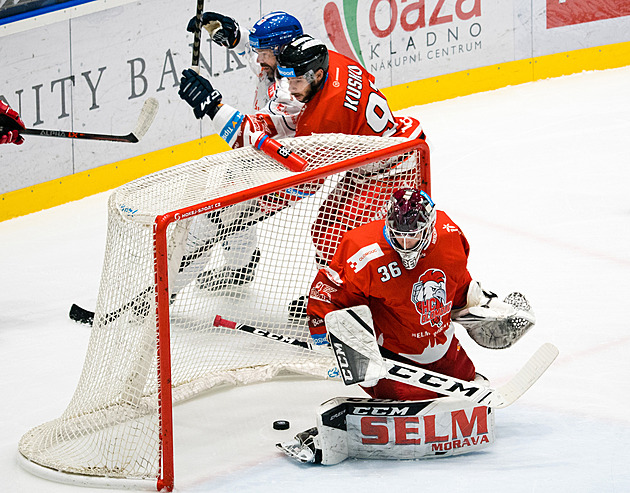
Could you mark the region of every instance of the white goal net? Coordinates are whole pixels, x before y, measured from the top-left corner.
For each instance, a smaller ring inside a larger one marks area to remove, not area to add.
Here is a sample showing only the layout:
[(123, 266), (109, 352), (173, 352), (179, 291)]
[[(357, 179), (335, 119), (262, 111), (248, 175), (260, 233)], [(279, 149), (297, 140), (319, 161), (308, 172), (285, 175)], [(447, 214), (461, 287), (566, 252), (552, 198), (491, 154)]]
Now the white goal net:
[(287, 139), (281, 143), (309, 163), (306, 171), (294, 173), (252, 147), (212, 155), (143, 177), (115, 190), (110, 198), (106, 252), (92, 331), (83, 371), (73, 398), (62, 416), (28, 431), (18, 444), (22, 460), (31, 470), (63, 481), (102, 484), (145, 482), (159, 489), (173, 487), (172, 429), (172, 405), (222, 385), (238, 385), (267, 380), (280, 375), (302, 375), (322, 379), (336, 377), (334, 357), (310, 350), (305, 304), (316, 270), (331, 258), (342, 232), (379, 217), (392, 192), (401, 187), (429, 188), (429, 152), (425, 142), (391, 138), (349, 136), (333, 134)]

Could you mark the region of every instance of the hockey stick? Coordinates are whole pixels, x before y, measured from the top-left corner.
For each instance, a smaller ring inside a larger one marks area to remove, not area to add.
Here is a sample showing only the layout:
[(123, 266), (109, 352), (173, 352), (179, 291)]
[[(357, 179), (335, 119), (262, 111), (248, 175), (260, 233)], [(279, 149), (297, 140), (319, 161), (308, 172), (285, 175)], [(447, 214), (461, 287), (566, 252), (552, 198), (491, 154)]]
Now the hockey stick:
[(310, 350), (311, 346), (307, 342), (285, 336), (281, 334), (273, 333), (269, 331), (244, 324), (237, 323), (223, 318), (219, 315), (216, 315), (213, 325), (216, 327), (220, 327), (229, 328), (246, 332), (284, 343), (301, 347)]
[(144, 103), (135, 127), (133, 131), (126, 135), (115, 135), (105, 134), (85, 133), (61, 130), (31, 129), (24, 129), (19, 132), (24, 135), (30, 135), (73, 139), (106, 141), (119, 142), (135, 143), (139, 142), (146, 133), (151, 125), (158, 111), (159, 104), (155, 98), (148, 98)]
[(552, 343), (545, 343), (535, 352), (515, 376), (502, 386), (496, 389), (491, 387), (461, 380), (417, 367), (386, 359), (383, 359), (387, 366), (386, 378), (422, 388), (435, 391), (440, 394), (445, 394), (464, 398), (492, 408), (504, 408), (512, 404), (528, 390), (548, 368), (558, 355), (558, 350)]
[(87, 310), (81, 307), (76, 304), (72, 304), (69, 314), (69, 318), (74, 321), (83, 324), (91, 326), (93, 325), (94, 318), (95, 312)]
[[(103, 325), (105, 325), (119, 318), (126, 310), (131, 309), (140, 317), (148, 315), (149, 305), (146, 296), (153, 290), (152, 286), (146, 289), (132, 300), (118, 308), (101, 316), (99, 319)], [(87, 325), (92, 326), (94, 322), (95, 312), (87, 310), (73, 303), (69, 313), (69, 318), (74, 321)]]
[(370, 310), (367, 306), (359, 306), (328, 313), (325, 319), (330, 339), (345, 385), (376, 379), (385, 378), (442, 394), (470, 400), (490, 407), (501, 408), (509, 406), (528, 390), (548, 368), (558, 355), (558, 349), (551, 343), (543, 344), (509, 382), (497, 389), (474, 382), (465, 381), (412, 365), (382, 358), (374, 331)]
[(200, 51), (201, 34), (202, 20), (202, 16), (204, 4), (204, 0), (197, 0), (196, 11), (196, 22), (195, 26), (193, 48), (192, 57), (191, 68), (199, 74), (200, 69), (199, 67)]
[[(342, 378), (347, 385), (365, 381), (366, 371), (370, 361), (375, 362), (374, 349), (378, 352), (377, 368), (380, 366), (382, 377), (442, 394), (473, 401), (493, 408), (503, 408), (512, 404), (526, 392), (548, 368), (558, 355), (558, 350), (552, 343), (545, 343), (535, 352), (511, 380), (497, 389), (475, 382), (465, 381), (419, 367), (387, 359), (381, 357), (377, 347), (359, 348), (360, 344), (349, 345), (342, 342), (329, 331), (333, 349), (338, 362)], [(239, 330), (281, 342), (311, 349), (309, 343), (247, 325), (229, 321), (217, 315), (213, 325)]]

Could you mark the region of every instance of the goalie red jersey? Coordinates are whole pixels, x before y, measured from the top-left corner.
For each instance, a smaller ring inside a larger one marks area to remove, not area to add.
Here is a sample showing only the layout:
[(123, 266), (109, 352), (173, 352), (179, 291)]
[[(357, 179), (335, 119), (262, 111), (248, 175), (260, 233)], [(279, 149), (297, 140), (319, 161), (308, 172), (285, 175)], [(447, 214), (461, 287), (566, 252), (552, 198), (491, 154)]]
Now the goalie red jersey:
[(356, 135), (398, 136), (412, 138), (425, 138), (418, 120), (408, 117), (397, 118), (393, 116), (386, 99), (374, 84), (374, 76), (353, 60), (329, 49), (329, 67), (326, 80), (310, 101), (305, 104), (297, 122), (296, 136), (303, 136), (318, 133), (340, 133)]
[[(438, 211), (434, 234), (425, 256), (420, 258), (414, 269), (404, 269), (399, 255), (391, 246), (385, 232), (385, 221), (375, 221), (345, 233), (329, 266), (320, 270), (311, 286), (307, 310), (311, 333), (317, 344), (326, 334), (324, 318), (328, 312), (351, 306), (366, 305), (371, 309), (378, 343), (385, 355), (393, 359), (400, 359), (465, 380), (474, 379), (474, 366), (459, 344), (451, 320), (451, 311), (466, 305), (468, 287), (472, 279), (467, 269), (469, 246), (464, 235), (444, 212)], [(412, 394), (398, 393), (399, 398), (417, 398), (418, 389), (408, 390)], [(381, 380), (377, 387), (391, 384), (386, 380)], [(379, 398), (379, 393), (368, 390), (374, 396)], [(391, 387), (386, 393), (391, 397)]]

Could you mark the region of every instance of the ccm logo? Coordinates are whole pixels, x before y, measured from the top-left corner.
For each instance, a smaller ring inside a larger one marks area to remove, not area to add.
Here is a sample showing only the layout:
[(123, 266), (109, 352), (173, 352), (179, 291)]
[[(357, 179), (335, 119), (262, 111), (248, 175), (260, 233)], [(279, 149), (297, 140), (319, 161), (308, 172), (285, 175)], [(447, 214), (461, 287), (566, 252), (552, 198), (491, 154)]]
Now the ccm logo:
[(350, 366), (346, 355), (343, 349), (343, 344), (336, 342), (333, 344), (333, 348), (338, 361), (343, 379), (346, 384), (354, 383), (354, 378), (350, 369)]

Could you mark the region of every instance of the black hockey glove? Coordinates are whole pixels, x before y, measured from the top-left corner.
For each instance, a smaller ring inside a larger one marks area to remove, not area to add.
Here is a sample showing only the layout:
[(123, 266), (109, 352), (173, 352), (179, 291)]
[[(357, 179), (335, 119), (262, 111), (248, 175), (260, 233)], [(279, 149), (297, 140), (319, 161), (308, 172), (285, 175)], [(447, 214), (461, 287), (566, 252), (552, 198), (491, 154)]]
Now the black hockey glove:
[(196, 118), (201, 119), (204, 115), (208, 115), (212, 119), (216, 115), (222, 99), (221, 93), (213, 87), (209, 81), (191, 69), (187, 69), (183, 71), (180, 83), (179, 96), (189, 104), (193, 109)]
[[(212, 33), (213, 28), (217, 22), (220, 27), (211, 37), (214, 42), (219, 45), (228, 48), (233, 48), (237, 46), (241, 38), (240, 30), (237, 22), (231, 18), (215, 12), (205, 12), (202, 17), (202, 25)], [(194, 17), (188, 22), (187, 31), (194, 33), (196, 25), (196, 17)]]

